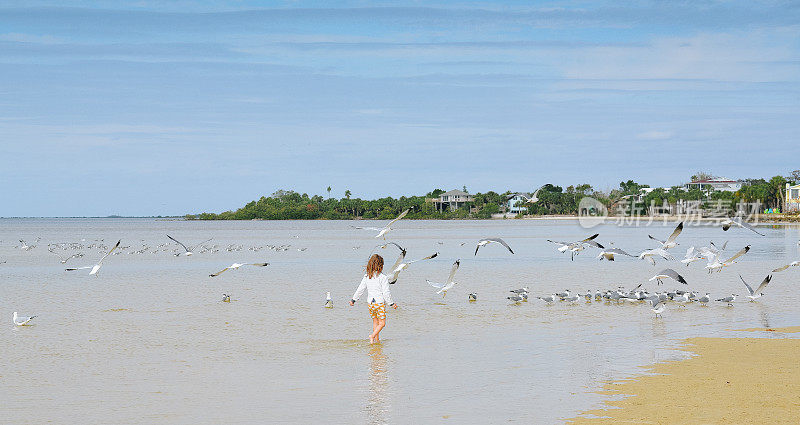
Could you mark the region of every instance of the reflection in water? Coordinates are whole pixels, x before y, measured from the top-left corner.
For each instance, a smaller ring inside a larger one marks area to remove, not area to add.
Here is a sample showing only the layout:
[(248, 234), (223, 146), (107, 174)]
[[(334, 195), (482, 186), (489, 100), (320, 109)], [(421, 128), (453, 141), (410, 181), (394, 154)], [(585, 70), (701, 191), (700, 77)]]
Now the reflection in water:
[(383, 424), (388, 423), (389, 409), (388, 380), (388, 376), (386, 356), (382, 353), (382, 344), (371, 344), (369, 353), (370, 357), (369, 396), (368, 398), (367, 411), (370, 424)]
[(760, 322), (762, 327), (766, 328), (770, 328), (769, 319), (769, 312), (766, 306), (761, 303), (756, 303), (757, 305), (757, 309), (759, 313)]

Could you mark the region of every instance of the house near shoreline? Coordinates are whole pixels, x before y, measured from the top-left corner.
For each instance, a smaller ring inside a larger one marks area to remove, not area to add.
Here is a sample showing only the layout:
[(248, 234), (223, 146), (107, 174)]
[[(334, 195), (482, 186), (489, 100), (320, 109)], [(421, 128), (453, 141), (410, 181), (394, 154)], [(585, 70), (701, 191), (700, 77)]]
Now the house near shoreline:
[(790, 185), (788, 182), (786, 185), (784, 212), (795, 212), (800, 211), (800, 184), (796, 185)]
[(712, 179), (696, 180), (685, 184), (684, 186), (686, 190), (700, 189), (701, 190), (709, 190), (735, 192), (741, 189), (747, 182), (740, 180), (732, 180), (724, 178), (716, 178)]
[(463, 191), (459, 190), (453, 190), (440, 194), (438, 198), (429, 199), (435, 206), (437, 210), (441, 212), (447, 210), (453, 211), (460, 208), (466, 204), (474, 201), (474, 197)]
[(506, 212), (516, 215), (522, 213), (529, 211), (527, 207), (523, 205), (531, 201), (533, 195), (529, 193), (516, 193), (508, 195), (506, 200), (505, 207)]

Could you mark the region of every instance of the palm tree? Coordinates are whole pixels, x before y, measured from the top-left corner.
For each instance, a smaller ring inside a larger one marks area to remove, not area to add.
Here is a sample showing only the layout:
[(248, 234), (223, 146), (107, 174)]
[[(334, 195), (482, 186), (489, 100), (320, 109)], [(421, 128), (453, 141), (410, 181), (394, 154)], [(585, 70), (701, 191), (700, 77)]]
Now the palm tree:
[(345, 197), (348, 199), (350, 199), (351, 195), (351, 191), (349, 189), (345, 191)]
[(329, 185), (327, 188), (328, 195), (330, 199), (330, 196), (332, 188)]

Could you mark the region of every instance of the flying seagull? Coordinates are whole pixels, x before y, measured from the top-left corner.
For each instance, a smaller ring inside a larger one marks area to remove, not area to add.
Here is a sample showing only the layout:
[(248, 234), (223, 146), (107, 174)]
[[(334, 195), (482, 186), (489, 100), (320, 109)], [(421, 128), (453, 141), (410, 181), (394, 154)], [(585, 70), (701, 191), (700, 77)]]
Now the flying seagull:
[(407, 215), (410, 209), (406, 209), (397, 217), (389, 222), (386, 226), (382, 228), (370, 227), (366, 227), (354, 226), (354, 228), (359, 229), (372, 230), (380, 232), (374, 238), (378, 238), (382, 237), (385, 241), (385, 236), (391, 229), (392, 231), (391, 225), (397, 221), (401, 219)]
[(433, 287), (439, 289), (436, 294), (443, 294), (443, 297), (446, 296), (447, 291), (457, 284), (457, 282), (454, 282), (453, 279), (456, 272), (460, 265), (460, 260), (456, 260), (453, 264), (449, 275), (445, 283), (436, 283), (426, 279), (426, 282)]
[(91, 269), (88, 275), (96, 275), (101, 267), (103, 262), (113, 251), (119, 247), (121, 240), (117, 240), (119, 241), (102, 257), (98, 263), (93, 266), (86, 266), (82, 267), (70, 268), (64, 269), (67, 271), (74, 271), (84, 269)]
[(727, 260), (721, 262), (719, 258), (719, 254), (714, 254), (708, 258), (708, 262), (706, 267), (709, 271), (710, 274), (714, 271), (721, 271), (723, 267), (733, 265), (734, 260), (747, 253), (750, 249), (750, 245), (749, 245), (739, 251)]
[(62, 264), (66, 264), (70, 259), (75, 258), (79, 258), (83, 256), (83, 254), (81, 253), (77, 253), (72, 255), (65, 258), (63, 258), (51, 248), (48, 251), (58, 256), (60, 261)]
[(398, 248), (401, 252), (403, 252), (407, 251), (398, 244), (391, 241), (381, 245), (378, 245), (374, 248), (379, 248), (384, 249), (388, 247), (390, 245), (392, 245)]
[(653, 235), (648, 235), (649, 238), (658, 242), (662, 245), (661, 249), (667, 250), (674, 247), (678, 245), (675, 240), (680, 233), (683, 229), (683, 222), (680, 222), (671, 235), (667, 239), (666, 241), (663, 241), (652, 236)]
[(768, 275), (755, 290), (743, 279), (741, 275), (738, 275), (746, 287), (749, 293), (747, 296), (751, 302), (763, 296), (762, 290), (770, 283), (772, 276)]
[(739, 227), (741, 228), (745, 228), (754, 232), (762, 236), (766, 235), (757, 231), (754, 227), (743, 221), (741, 217), (735, 217), (733, 218), (729, 218), (725, 219), (720, 222), (724, 231), (728, 230), (733, 226)]
[(663, 284), (662, 279), (669, 278), (673, 279), (679, 282), (679, 283), (688, 284), (682, 276), (672, 269), (668, 268), (661, 271), (648, 280), (650, 281), (657, 280), (659, 285)]
[(621, 249), (617, 248), (612, 248), (610, 249), (605, 249), (600, 252), (596, 258), (602, 261), (604, 259), (610, 261), (615, 261), (615, 255), (623, 255), (631, 257), (636, 257), (628, 253)]
[(206, 240), (192, 247), (188, 247), (179, 241), (169, 235), (166, 235), (167, 237), (177, 243), (182, 247), (184, 248), (185, 252), (181, 253), (175, 254), (175, 256), (186, 255), (184, 256), (189, 256), (193, 255), (193, 251), (195, 250), (203, 244), (208, 242), (212, 240), (214, 238)]
[(398, 274), (402, 271), (408, 268), (409, 265), (417, 262), (432, 259), (438, 256), (440, 254), (437, 252), (432, 255), (415, 260), (407, 262), (402, 262), (398, 264), (394, 269), (393, 267), (391, 274), (396, 279)]
[(695, 246), (692, 246), (688, 248), (684, 259), (680, 260), (682, 264), (683, 262), (688, 267), (690, 263), (703, 259), (701, 252), (697, 250)]
[(30, 321), (36, 317), (38, 316), (33, 315), (35, 316), (26, 317), (18, 316), (18, 312), (14, 312), (13, 315), (13, 321), (15, 325), (19, 326), (23, 326), (27, 325)]
[(796, 266), (800, 265), (800, 261), (795, 261), (793, 262), (788, 264), (784, 266), (777, 268), (771, 271), (774, 273), (783, 271), (789, 268), (789, 267)]
[(673, 256), (662, 248), (659, 248), (651, 250), (646, 250), (639, 254), (638, 259), (648, 259), (654, 267), (656, 263), (654, 256), (659, 256), (667, 260), (676, 260)]
[(477, 255), (479, 249), (483, 246), (487, 245), (491, 243), (499, 243), (507, 249), (513, 254), (514, 253), (510, 246), (502, 239), (498, 238), (484, 238), (479, 241), (476, 247), (475, 254), (473, 255)]
[(233, 263), (233, 264), (227, 267), (216, 273), (211, 274), (208, 276), (213, 277), (214, 277), (218, 276), (224, 272), (228, 270), (232, 270), (240, 268), (242, 266), (249, 266), (264, 267), (269, 265), (269, 263), (245, 263), (247, 264), (239, 263)]
[[(395, 270), (403, 261), (407, 253), (406, 249), (401, 249), (400, 255), (390, 270)], [(399, 272), (391, 272), (387, 277), (390, 285), (396, 283)]]
[(574, 242), (563, 242), (547, 239), (547, 241), (555, 244), (559, 245), (558, 251), (562, 253), (566, 252), (568, 249), (571, 253), (571, 259), (574, 260), (574, 256), (578, 254), (581, 251), (585, 249), (587, 245), (593, 246), (604, 250), (604, 246), (594, 241), (600, 234), (595, 234), (591, 236), (582, 240)]

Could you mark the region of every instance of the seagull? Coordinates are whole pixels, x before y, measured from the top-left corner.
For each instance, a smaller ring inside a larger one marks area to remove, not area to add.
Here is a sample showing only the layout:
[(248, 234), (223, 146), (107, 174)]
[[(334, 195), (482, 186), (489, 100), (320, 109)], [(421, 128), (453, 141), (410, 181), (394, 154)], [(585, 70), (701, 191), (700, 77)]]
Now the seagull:
[(167, 237), (177, 243), (182, 247), (184, 248), (185, 252), (175, 254), (175, 256), (186, 255), (184, 256), (189, 256), (193, 255), (193, 251), (195, 250), (203, 244), (208, 242), (212, 240), (214, 238), (206, 240), (192, 247), (188, 247), (179, 241), (169, 235), (166, 235)]
[(604, 259), (610, 261), (615, 261), (615, 255), (623, 255), (631, 257), (636, 257), (628, 253), (621, 249), (617, 248), (612, 248), (610, 249), (605, 249), (600, 252), (596, 258), (602, 261)]
[(34, 246), (36, 245), (28, 245), (24, 240), (20, 239), (19, 241), (22, 245), (19, 248), (22, 250), (28, 251), (36, 247)]
[(659, 285), (663, 284), (662, 279), (669, 278), (673, 279), (679, 282), (679, 283), (688, 284), (682, 276), (672, 269), (668, 268), (661, 271), (651, 278), (650, 277), (649, 281), (657, 280)]
[(506, 298), (511, 301), (515, 304), (519, 304), (523, 299), (522, 297), (518, 295), (513, 295), (515, 296), (510, 296)]
[(738, 296), (737, 294), (733, 294), (730, 296), (719, 299), (718, 299), (715, 301), (723, 302), (727, 303), (728, 306), (732, 306), (732, 304)]
[(675, 240), (680, 233), (683, 229), (683, 222), (680, 222), (671, 235), (664, 241), (658, 239), (650, 235), (648, 235), (649, 238), (658, 242), (662, 245), (662, 249), (667, 250), (674, 247), (678, 245)]
[(562, 253), (568, 250), (571, 252), (571, 259), (574, 260), (574, 256), (578, 254), (581, 251), (585, 249), (587, 245), (593, 246), (604, 250), (604, 246), (594, 241), (595, 238), (599, 236), (599, 234), (595, 234), (583, 240), (572, 242), (563, 242), (547, 239), (547, 241), (555, 244), (560, 245), (558, 251)]
[(698, 302), (699, 302), (703, 305), (708, 304), (706, 303), (710, 302), (710, 295), (711, 294), (707, 293), (706, 294), (698, 298)]
[(231, 301), (230, 296), (229, 294), (225, 294), (223, 293), (222, 303), (223, 302), (230, 303)]
[(547, 303), (553, 303), (555, 300), (556, 296), (555, 294), (551, 294), (543, 297), (536, 297), (539, 299)]
[(706, 267), (709, 271), (710, 274), (714, 271), (721, 271), (723, 267), (733, 264), (734, 260), (748, 252), (750, 248), (750, 245), (748, 245), (739, 251), (727, 260), (720, 262), (718, 253), (708, 258), (708, 263)]
[(766, 235), (757, 231), (754, 227), (743, 221), (741, 217), (735, 217), (733, 218), (729, 218), (725, 219), (720, 222), (724, 231), (728, 230), (733, 226), (739, 227), (741, 228), (745, 228), (754, 232), (762, 236)]
[(64, 269), (67, 271), (72, 271), (84, 269), (91, 269), (88, 275), (96, 275), (101, 267), (104, 260), (120, 245), (121, 241), (122, 240), (118, 240), (114, 247), (112, 248), (102, 257), (98, 263), (93, 266), (86, 266), (82, 267), (70, 268)]
[(433, 287), (439, 289), (436, 294), (441, 294), (446, 297), (446, 292), (458, 283), (453, 281), (456, 270), (460, 267), (460, 260), (456, 260), (453, 264), (449, 276), (444, 284), (436, 283), (426, 279), (426, 282)]
[(386, 226), (382, 228), (370, 227), (365, 227), (353, 226), (357, 229), (372, 230), (380, 232), (374, 237), (377, 238), (383, 237), (385, 241), (385, 236), (391, 229), (392, 231), (391, 225), (397, 221), (401, 219), (407, 215), (410, 209), (406, 209), (397, 217), (389, 222)]
[(525, 287), (518, 289), (510, 290), (510, 292), (514, 293), (520, 295), (518, 294), (526, 293), (530, 292), (528, 287), (526, 285)]
[(667, 260), (676, 260), (673, 256), (662, 248), (659, 248), (651, 250), (646, 250), (639, 254), (638, 259), (648, 259), (654, 267), (656, 263), (654, 257), (657, 255)]
[(374, 248), (378, 248), (385, 249), (390, 245), (392, 245), (398, 248), (401, 252), (403, 252), (407, 251), (398, 244), (391, 241), (381, 245), (378, 245)]
[(490, 243), (498, 243), (502, 245), (507, 249), (513, 254), (514, 254), (513, 250), (511, 248), (503, 239), (497, 238), (484, 238), (479, 241), (476, 247), (475, 254), (473, 255), (477, 255), (479, 248), (486, 245)]
[(245, 263), (247, 264), (239, 263), (233, 263), (233, 264), (227, 267), (216, 273), (208, 275), (211, 277), (215, 277), (218, 276), (224, 272), (228, 270), (231, 270), (240, 268), (241, 266), (245, 266), (250, 265), (248, 266), (264, 267), (269, 265), (269, 263)]
[(570, 296), (565, 297), (563, 300), (571, 303), (575, 303), (576, 302), (580, 299), (581, 295), (578, 293), (575, 294)]
[(333, 304), (330, 292), (327, 292), (326, 301), (324, 305), (325, 308), (333, 308)]
[(703, 259), (700, 252), (694, 246), (690, 246), (692, 247), (688, 248), (684, 259), (680, 260), (682, 264), (683, 262), (688, 267), (690, 263)]
[(394, 277), (394, 281), (396, 281), (397, 277), (401, 271), (407, 269), (410, 264), (417, 262), (431, 259), (435, 258), (440, 254), (437, 252), (429, 256), (419, 259), (407, 262), (402, 262), (392, 269), (391, 275)]
[(474, 302), (477, 301), (477, 293), (473, 292), (473, 293), (468, 294), (468, 299), (470, 302)]
[(747, 296), (750, 300), (752, 302), (764, 295), (760, 292), (770, 283), (772, 276), (768, 275), (755, 290), (749, 285), (744, 280), (740, 274), (739, 276), (746, 287), (749, 293)]
[(391, 269), (392, 271), (387, 277), (389, 284), (394, 284), (396, 283), (399, 272), (394, 272), (395, 269), (398, 268), (404, 259), (407, 253), (406, 249), (401, 249), (400, 255), (394, 264)]
[(15, 325), (20, 326), (24, 326), (26, 325), (33, 319), (38, 316), (23, 317), (19, 316), (18, 317), (18, 312), (14, 312), (13, 315), (13, 321)]
[(651, 311), (653, 311), (654, 312), (656, 317), (659, 317), (666, 307), (666, 305), (663, 300), (658, 299), (660, 300), (650, 300), (651, 307)]
[(800, 265), (800, 261), (795, 261), (791, 263), (781, 267), (777, 268), (771, 271), (774, 273), (783, 271), (789, 268), (789, 267), (796, 266)]

